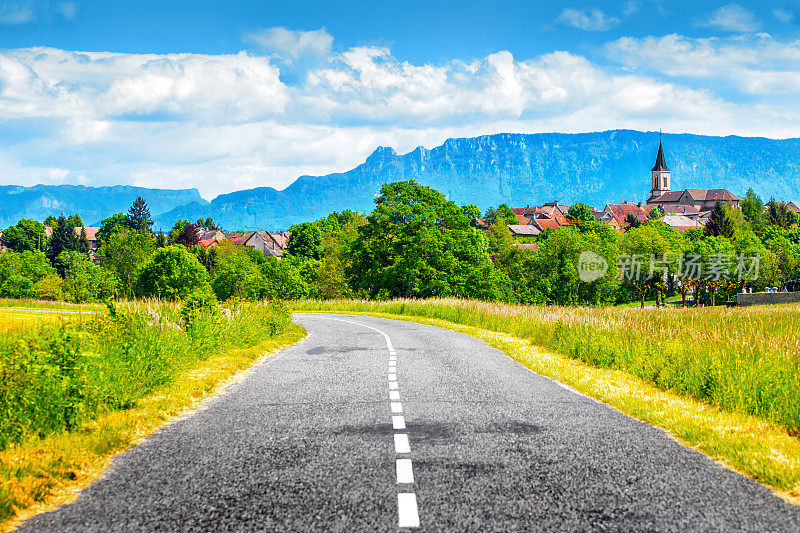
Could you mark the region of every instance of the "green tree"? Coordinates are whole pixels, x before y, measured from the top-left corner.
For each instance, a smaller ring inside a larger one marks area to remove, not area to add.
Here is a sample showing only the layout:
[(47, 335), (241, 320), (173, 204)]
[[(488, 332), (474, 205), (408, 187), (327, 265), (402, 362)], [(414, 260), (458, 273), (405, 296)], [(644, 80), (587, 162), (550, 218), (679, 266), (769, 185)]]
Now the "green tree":
[(482, 284), (488, 279), (487, 272), (491, 272), (492, 266), (488, 256), (484, 237), (470, 225), (470, 221), (459, 206), (447, 200), (436, 190), (423, 186), (412, 180), (385, 184), (376, 200), (376, 207), (367, 219), (367, 223), (359, 228), (359, 235), (353, 246), (353, 262), (348, 274), (356, 288), (371, 297), (385, 297), (404, 296), (413, 297), (450, 296), (472, 297), (485, 292)]
[(290, 260), (279, 260), (274, 257), (267, 257), (264, 262), (260, 266), (265, 285), (264, 298), (268, 299), (297, 300), (305, 297), (308, 295), (310, 288), (303, 278), (297, 264)]
[(745, 197), (740, 200), (740, 207), (745, 219), (749, 222), (753, 230), (757, 232), (760, 232), (766, 223), (765, 211), (763, 202), (756, 194), (751, 187), (747, 192)]
[(141, 197), (137, 197), (128, 212), (128, 226), (136, 231), (151, 232), (152, 221), (150, 211), (145, 200)]
[(214, 293), (219, 300), (226, 300), (232, 297), (236, 297), (254, 301), (262, 300), (266, 295), (267, 287), (263, 276), (257, 264), (252, 261), (246, 252), (238, 249), (222, 256), (217, 264), (212, 286)]
[(511, 208), (506, 204), (504, 203), (499, 205), (496, 209), (488, 208), (486, 213), (484, 216), (484, 221), (491, 226), (497, 219), (501, 219), (508, 225), (514, 225), (518, 223), (516, 216)]
[(128, 218), (124, 213), (117, 213), (103, 220), (97, 232), (96, 237), (100, 245), (104, 244), (110, 239), (111, 235), (130, 229)]
[(63, 251), (56, 259), (56, 266), (64, 275), (63, 291), (67, 300), (76, 303), (100, 301), (116, 297), (119, 286), (118, 278), (111, 272), (97, 265), (89, 258), (87, 254), (76, 251)]
[(652, 221), (653, 220), (658, 220), (664, 217), (666, 213), (662, 208), (662, 207), (657, 205), (648, 212), (648, 219)]
[(74, 228), (83, 227), (84, 225), (81, 218), (78, 214), (74, 214), (68, 217), (67, 216), (67, 220), (68, 224)]
[(172, 245), (155, 251), (138, 270), (133, 286), (135, 295), (142, 297), (155, 296), (171, 300), (182, 299), (194, 289), (211, 290), (208, 281), (208, 273), (196, 257), (181, 246)]
[(568, 217), (572, 220), (578, 222), (592, 221), (596, 219), (595, 218), (590, 207), (586, 204), (582, 203), (576, 203), (569, 207), (568, 212)]
[(154, 251), (154, 245), (149, 233), (127, 229), (121, 231), (112, 233), (108, 238), (107, 242), (101, 246), (98, 252), (101, 266), (116, 274), (120, 281), (123, 293), (127, 296), (132, 296), (132, 284), (137, 271)]
[(785, 204), (777, 201), (773, 198), (767, 203), (767, 220), (769, 224), (783, 228), (787, 228), (796, 221), (793, 213), (792, 213)]
[(15, 225), (2, 232), (3, 239), (8, 247), (13, 250), (18, 252), (38, 250), (44, 250), (47, 244), (47, 240), (45, 232), (45, 226), (37, 221), (29, 219), (22, 219)]
[(287, 242), (287, 251), (291, 256), (318, 259), (322, 256), (323, 248), (322, 242), (323, 236), (321, 231), (316, 223), (302, 223), (291, 226), (290, 231), (291, 234)]
[(54, 275), (56, 272), (43, 252), (35, 251), (25, 251), (23, 252), (7, 252), (0, 255), (0, 297), (15, 298), (36, 298), (35, 284), (43, 278), (49, 275)]
[(723, 202), (717, 202), (704, 229), (704, 234), (707, 236), (720, 236), (730, 238), (734, 236), (734, 224)]
[(44, 225), (50, 227), (55, 227), (57, 220), (54, 216), (50, 215), (44, 220)]
[[(57, 220), (56, 226), (53, 229), (53, 233), (48, 241), (47, 254), (48, 259), (55, 265), (56, 258), (64, 251), (77, 251), (79, 246), (78, 237), (75, 233), (74, 228), (62, 214)], [(63, 271), (59, 270), (59, 275), (64, 275)]]
[(640, 227), (642, 224), (640, 220), (632, 213), (628, 213), (624, 221), (627, 225), (629, 229), (634, 229)]
[(198, 228), (203, 228), (207, 230), (221, 230), (214, 222), (212, 217), (208, 217), (204, 219), (202, 218), (198, 219), (196, 224)]
[(494, 266), (506, 272), (522, 259), (523, 252), (515, 246), (514, 240), (508, 227), (502, 219), (497, 219), (490, 227), (488, 233), (488, 250), (493, 259)]
[(471, 222), (475, 220), (481, 218), (481, 214), (480, 210), (476, 205), (472, 204), (468, 204), (461, 206), (461, 209)]
[(82, 225), (80, 235), (78, 239), (77, 247), (77, 251), (85, 254), (89, 253), (91, 249), (91, 245), (87, 237), (86, 229)]

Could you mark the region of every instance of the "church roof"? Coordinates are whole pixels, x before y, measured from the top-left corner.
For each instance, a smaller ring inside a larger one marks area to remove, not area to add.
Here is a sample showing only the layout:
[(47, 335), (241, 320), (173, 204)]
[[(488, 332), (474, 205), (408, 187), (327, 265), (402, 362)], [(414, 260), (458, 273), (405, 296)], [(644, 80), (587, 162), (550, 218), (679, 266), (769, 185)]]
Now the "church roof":
[(656, 161), (654, 166), (651, 171), (669, 171), (665, 161), (662, 144), (659, 141), (659, 146)]

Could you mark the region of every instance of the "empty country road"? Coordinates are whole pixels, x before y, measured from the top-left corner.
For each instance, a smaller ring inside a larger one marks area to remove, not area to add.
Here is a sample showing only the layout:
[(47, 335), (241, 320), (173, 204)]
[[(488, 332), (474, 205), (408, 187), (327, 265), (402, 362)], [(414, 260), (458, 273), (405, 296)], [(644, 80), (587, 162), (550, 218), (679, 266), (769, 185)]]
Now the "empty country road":
[(413, 323), (359, 316), (296, 314), (293, 319), (309, 331), (308, 339), (269, 358), (204, 409), (164, 427), (140, 445), (117, 457), (104, 477), (84, 490), (76, 502), (30, 519), (22, 531), (388, 531), (414, 527), (424, 531), (800, 531), (800, 509), (772, 495), (768, 489), (675, 442), (666, 434), (535, 374), (485, 344), (460, 333)]

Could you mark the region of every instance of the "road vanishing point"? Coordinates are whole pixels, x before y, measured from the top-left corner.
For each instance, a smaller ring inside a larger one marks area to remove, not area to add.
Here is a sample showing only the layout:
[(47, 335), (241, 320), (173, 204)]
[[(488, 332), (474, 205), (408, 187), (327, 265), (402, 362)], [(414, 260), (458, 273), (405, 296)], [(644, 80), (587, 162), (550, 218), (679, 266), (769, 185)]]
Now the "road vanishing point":
[(800, 531), (800, 508), (783, 501), (761, 485), (676, 442), (663, 431), (633, 419), (523, 367), (500, 352), (464, 334), (420, 324), (361, 316), (294, 314), (294, 321), (309, 330), (308, 339), (265, 360), (203, 409), (163, 427), (143, 443), (118, 456), (104, 477), (82, 491), (77, 501), (24, 522), (21, 531), (400, 531)]

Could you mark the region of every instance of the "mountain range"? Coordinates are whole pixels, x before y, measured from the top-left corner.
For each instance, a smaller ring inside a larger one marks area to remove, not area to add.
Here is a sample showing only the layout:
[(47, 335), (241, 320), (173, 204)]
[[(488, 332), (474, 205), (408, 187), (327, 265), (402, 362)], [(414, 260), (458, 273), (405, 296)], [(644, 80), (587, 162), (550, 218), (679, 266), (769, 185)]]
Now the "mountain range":
[(202, 205), (208, 203), (201, 196), (197, 189), (170, 190), (166, 189), (152, 189), (128, 186), (92, 187), (77, 185), (37, 185), (29, 187), (8, 185), (0, 187), (0, 228), (6, 228), (25, 218), (43, 221), (49, 216), (78, 214), (86, 226), (99, 225), (100, 221), (112, 214), (127, 211), (137, 197), (142, 196), (146, 200), (152, 215), (157, 216), (183, 205), (190, 204)]
[[(195, 189), (179, 191), (124, 187), (80, 188), (71, 186), (18, 188), (14, 207), (7, 204), (14, 196), (0, 187), (0, 225), (7, 226), (23, 216), (40, 219), (51, 213), (78, 213), (93, 221), (126, 209), (138, 194), (147, 199), (158, 228), (169, 229), (177, 219), (195, 220), (210, 216), (225, 229), (255, 229), (284, 230), (294, 223), (313, 220), (346, 209), (368, 212), (383, 182), (411, 179), (436, 188), (458, 204), (474, 204), (483, 209), (503, 203), (515, 206), (536, 205), (555, 199), (564, 204), (582, 202), (601, 208), (607, 202), (643, 201), (649, 196), (650, 176), (660, 137), (659, 133), (622, 130), (588, 133), (498, 134), (469, 138), (449, 139), (434, 149), (420, 147), (402, 156), (386, 146), (377, 148), (364, 163), (349, 171), (321, 176), (302, 176), (284, 190), (263, 187), (224, 194), (206, 203)], [(751, 187), (764, 199), (799, 200), (800, 192), (795, 182), (800, 171), (800, 138), (779, 140), (736, 136), (718, 137), (687, 134), (663, 134), (666, 161), (672, 172), (672, 190), (688, 188), (725, 188), (741, 196)], [(147, 191), (125, 198), (120, 189)]]

